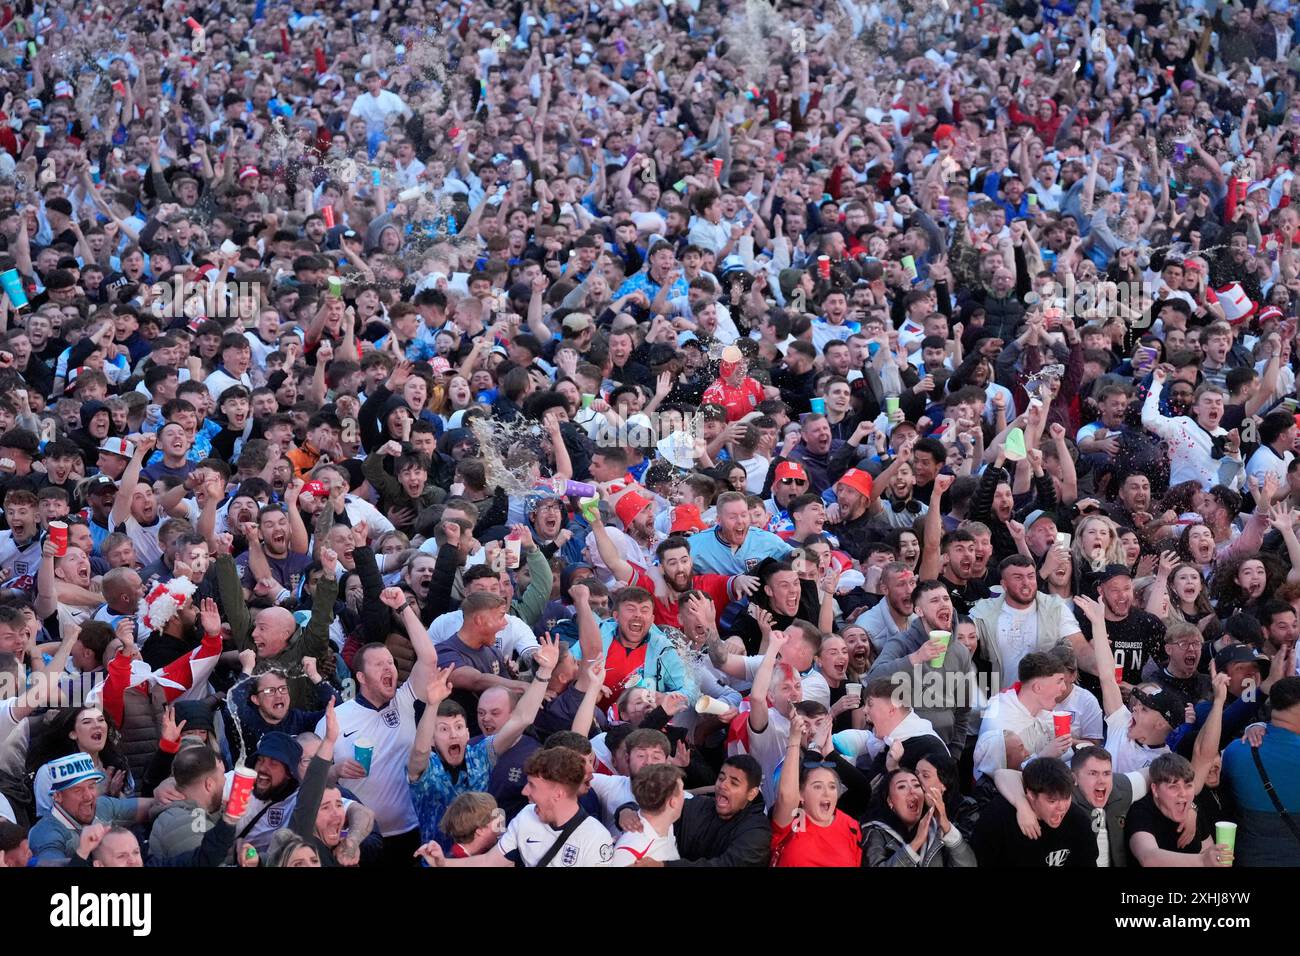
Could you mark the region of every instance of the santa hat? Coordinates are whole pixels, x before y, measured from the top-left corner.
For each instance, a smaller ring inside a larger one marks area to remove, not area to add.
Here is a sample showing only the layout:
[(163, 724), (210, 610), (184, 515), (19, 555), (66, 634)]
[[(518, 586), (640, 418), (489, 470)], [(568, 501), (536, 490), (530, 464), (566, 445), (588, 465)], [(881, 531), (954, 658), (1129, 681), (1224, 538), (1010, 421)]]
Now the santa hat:
[(1226, 320), (1231, 324), (1239, 324), (1249, 320), (1258, 307), (1246, 294), (1240, 283), (1232, 283), (1214, 290), (1218, 302), (1223, 309)]
[(195, 593), (196, 585), (187, 577), (177, 577), (164, 584), (160, 582), (140, 600), (137, 614), (142, 632), (146, 634), (161, 631), (185, 603)]

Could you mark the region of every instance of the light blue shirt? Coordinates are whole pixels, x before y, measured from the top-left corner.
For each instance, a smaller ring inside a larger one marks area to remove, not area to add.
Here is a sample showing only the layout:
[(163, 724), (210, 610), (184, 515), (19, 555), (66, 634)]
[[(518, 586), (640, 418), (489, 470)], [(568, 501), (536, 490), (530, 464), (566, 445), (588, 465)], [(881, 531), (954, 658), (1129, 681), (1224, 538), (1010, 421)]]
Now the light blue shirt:
[(715, 527), (692, 535), (689, 539), (691, 555), (696, 573), (739, 574), (750, 574), (761, 561), (768, 557), (783, 558), (794, 549), (778, 536), (770, 532), (750, 527), (740, 547), (735, 549), (720, 540), (718, 534), (719, 528)]

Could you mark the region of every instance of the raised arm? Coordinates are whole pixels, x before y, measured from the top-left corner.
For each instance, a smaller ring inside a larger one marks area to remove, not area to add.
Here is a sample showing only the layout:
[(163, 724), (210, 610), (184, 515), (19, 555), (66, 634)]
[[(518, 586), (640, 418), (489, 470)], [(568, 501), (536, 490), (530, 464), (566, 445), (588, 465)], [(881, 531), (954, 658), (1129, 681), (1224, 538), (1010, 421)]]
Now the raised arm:
[(767, 728), (769, 719), (767, 697), (772, 681), (778, 655), (786, 640), (785, 632), (772, 632), (769, 636), (764, 658), (756, 673), (750, 694), (750, 710), (748, 718), (749, 729), (753, 733), (763, 733)]
[(451, 678), (455, 665), (444, 668), (435, 667), (431, 676), (423, 689), (426, 705), (417, 727), (417, 734), (408, 757), (407, 770), (408, 781), (413, 783), (421, 779), (429, 765), (440, 704), (449, 697), (452, 692)]
[(579, 642), (583, 660), (605, 659), (605, 648), (599, 626), (590, 605), (590, 593), (585, 585), (577, 584), (570, 587), (570, 592), (579, 626)]
[(135, 451), (122, 476), (109, 519), (110, 530), (114, 530), (130, 516), (132, 498), (135, 487), (138, 483), (144, 462), (156, 443), (156, 433), (131, 435), (128, 439), (134, 442)]
[(534, 670), (533, 680), (505, 723), (493, 737), (491, 746), (498, 757), (516, 744), (526, 729), (534, 722), (545, 695), (549, 681), (559, 658), (560, 650), (559, 640), (548, 633), (539, 638), (539, 647), (533, 656)]
[(792, 716), (784, 763), (778, 785), (777, 795), (771, 814), (772, 823), (778, 827), (786, 827), (792, 823), (800, 802), (799, 786), (801, 750), (805, 721), (804, 717), (797, 712)]
[(1123, 703), (1119, 683), (1115, 674), (1115, 661), (1112, 649), (1107, 635), (1104, 609), (1098, 601), (1079, 594), (1075, 599), (1075, 605), (1085, 613), (1091, 625), (1092, 635), (1091, 643), (1101, 691), (1103, 714), (1106, 718), (1122, 709)]

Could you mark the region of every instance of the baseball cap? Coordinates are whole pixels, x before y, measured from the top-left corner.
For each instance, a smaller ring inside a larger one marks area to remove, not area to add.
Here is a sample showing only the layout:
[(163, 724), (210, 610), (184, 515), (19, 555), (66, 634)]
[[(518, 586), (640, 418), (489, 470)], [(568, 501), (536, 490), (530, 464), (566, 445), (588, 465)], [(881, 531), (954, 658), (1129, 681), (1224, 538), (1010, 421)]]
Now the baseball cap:
[(677, 534), (686, 531), (700, 531), (708, 527), (702, 518), (697, 505), (689, 504), (675, 506), (672, 512), (672, 522), (670, 528), (670, 533)]
[(88, 495), (117, 489), (117, 484), (112, 478), (105, 474), (99, 474), (91, 478), (86, 487), (85, 493)]
[(790, 479), (796, 479), (806, 482), (810, 481), (808, 475), (801, 463), (790, 461), (782, 461), (777, 465), (774, 476), (774, 480), (779, 481)]
[(104, 439), (99, 447), (99, 451), (114, 454), (128, 459), (134, 456), (135, 451), (135, 447), (133, 443), (121, 437), (113, 437)]
[(238, 179), (242, 181), (247, 178), (257, 177), (261, 175), (259, 169), (254, 165), (249, 164), (242, 167), (238, 173)]
[(1026, 531), (1032, 527), (1038, 520), (1045, 518), (1055, 521), (1054, 516), (1046, 510), (1038, 509), (1029, 514), (1022, 525)]
[(704, 349), (697, 334), (693, 331), (688, 331), (679, 332), (677, 339), (677, 344), (678, 348), (682, 348), (689, 344), (694, 344), (697, 348)]
[(873, 488), (873, 480), (870, 474), (857, 468), (851, 468), (844, 473), (835, 484), (844, 484), (866, 497), (870, 498)]
[(428, 361), (431, 368), (435, 375), (440, 375), (445, 374), (452, 369), (448, 360), (441, 356), (436, 356)]
[(81, 375), (91, 370), (86, 366), (81, 366), (69, 370), (66, 384), (65, 391), (70, 391), (74, 390)]
[(592, 318), (587, 313), (571, 313), (563, 319), (562, 324), (563, 327), (572, 331), (582, 331), (592, 326)]
[(1171, 729), (1177, 727), (1184, 721), (1186, 701), (1179, 695), (1167, 688), (1160, 688), (1153, 691), (1144, 691), (1136, 688), (1133, 692), (1133, 697), (1148, 708), (1157, 712), (1167, 721)]
[(1255, 648), (1249, 645), (1235, 644), (1224, 648), (1215, 655), (1214, 661), (1219, 672), (1225, 672), (1229, 665), (1237, 663), (1254, 663), (1259, 665), (1261, 677), (1268, 675), (1270, 659)]
[(50, 792), (59, 792), (88, 781), (101, 781), (105, 775), (97, 769), (91, 756), (84, 752), (78, 752), (49, 761), (46, 765), (50, 773)]
[(317, 497), (328, 497), (329, 491), (326, 485), (321, 480), (310, 480), (305, 483), (300, 494), (310, 494)]
[(629, 491), (619, 498), (614, 507), (615, 513), (625, 528), (630, 527), (633, 521), (640, 512), (651, 505), (651, 500), (634, 491)]
[(1094, 577), (1095, 583), (1099, 585), (1115, 577), (1122, 576), (1132, 576), (1132, 572), (1127, 566), (1120, 564), (1108, 564), (1100, 570), (1096, 572)]

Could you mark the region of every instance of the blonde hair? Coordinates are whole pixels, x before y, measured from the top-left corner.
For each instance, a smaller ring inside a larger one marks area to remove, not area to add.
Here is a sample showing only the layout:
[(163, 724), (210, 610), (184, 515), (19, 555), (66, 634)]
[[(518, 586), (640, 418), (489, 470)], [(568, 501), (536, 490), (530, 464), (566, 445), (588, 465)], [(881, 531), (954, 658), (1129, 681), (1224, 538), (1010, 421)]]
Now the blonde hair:
[(444, 813), (439, 825), (443, 832), (455, 842), (464, 844), (472, 840), (479, 828), (491, 825), (492, 819), (499, 809), (496, 800), (489, 794), (481, 792), (468, 792), (461, 794), (455, 798)]
[(1080, 520), (1075, 528), (1071, 550), (1075, 568), (1085, 572), (1090, 569), (1097, 570), (1092, 556), (1083, 554), (1081, 543), (1084, 531), (1098, 523), (1104, 525), (1110, 533), (1110, 541), (1101, 560), (1103, 564), (1119, 564), (1127, 566), (1127, 561), (1120, 540), (1120, 528), (1111, 518), (1100, 515), (1088, 515)]

